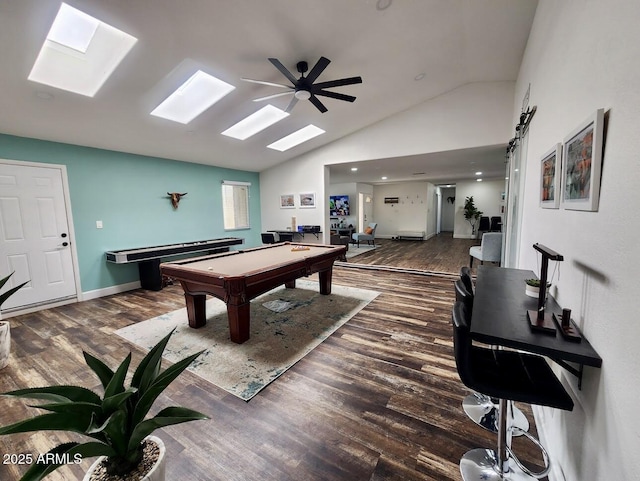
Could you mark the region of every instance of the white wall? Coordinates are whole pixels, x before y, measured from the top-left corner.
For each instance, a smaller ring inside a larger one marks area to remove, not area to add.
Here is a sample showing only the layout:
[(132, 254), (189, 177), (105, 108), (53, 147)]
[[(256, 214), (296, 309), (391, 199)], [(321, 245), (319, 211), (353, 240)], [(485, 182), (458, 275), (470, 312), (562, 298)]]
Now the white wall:
[(262, 172), (260, 176), (260, 186), (262, 229), (278, 229), (291, 225), (291, 216), (296, 216), (298, 224), (324, 225), (323, 231), (329, 231), (328, 202), (318, 201), (317, 209), (279, 209), (279, 196), (284, 193), (316, 192), (317, 199), (327, 198), (329, 188), (328, 169), (325, 165), (340, 163), (445, 151), (505, 143), (512, 135), (513, 82), (480, 82), (465, 85), (318, 149)]
[[(531, 104), (538, 107), (530, 128), (519, 267), (536, 270), (538, 265), (532, 244), (539, 242), (564, 255), (555, 295), (561, 305), (572, 309), (574, 318), (603, 361), (602, 369), (585, 368), (582, 390), (578, 390), (576, 379), (565, 371), (558, 369), (575, 400), (574, 412), (536, 408), (538, 430), (543, 434), (551, 454), (558, 461), (550, 479), (574, 481), (640, 480), (640, 416), (637, 409), (640, 396), (640, 324), (637, 304), (640, 257), (637, 249), (640, 227), (636, 214), (640, 206), (638, 154), (640, 150), (640, 30), (637, 25), (640, 14), (640, 4), (637, 0), (575, 1), (540, 0), (516, 88), (514, 111), (514, 124), (526, 89), (531, 84)], [(597, 212), (541, 209), (538, 205), (540, 157), (598, 108), (604, 108), (608, 115), (599, 208)]]
[[(374, 186), (374, 203), (373, 207), (374, 221), (378, 223), (375, 236), (383, 238), (390, 238), (397, 235), (398, 230), (423, 231), (426, 237), (429, 230), (428, 225), (428, 218), (431, 214), (435, 215), (435, 208), (429, 187), (434, 185), (426, 182), (402, 182), (404, 183), (378, 185)], [(398, 197), (398, 204), (385, 204), (384, 197)]]
[(501, 180), (496, 180), (479, 182), (475, 181), (460, 182), (456, 182), (455, 201), (454, 238), (473, 238), (471, 224), (464, 218), (464, 205), (466, 197), (473, 196), (475, 206), (479, 210), (483, 212), (482, 216), (501, 216), (500, 207), (502, 204), (501, 195), (505, 190), (505, 183), (502, 178)]

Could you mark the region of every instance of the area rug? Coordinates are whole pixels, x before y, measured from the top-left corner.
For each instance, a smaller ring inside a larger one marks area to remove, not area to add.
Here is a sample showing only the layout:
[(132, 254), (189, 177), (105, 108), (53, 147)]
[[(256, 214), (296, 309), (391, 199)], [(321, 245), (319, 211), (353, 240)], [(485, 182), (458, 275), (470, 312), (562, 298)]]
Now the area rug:
[(353, 244), (349, 244), (349, 250), (346, 254), (346, 258), (349, 259), (364, 253), (374, 250), (378, 246), (363, 244), (358, 247)]
[[(204, 348), (204, 353), (195, 360), (188, 369), (199, 376), (246, 401), (250, 399), (316, 347), (376, 297), (378, 292), (343, 286), (333, 285), (331, 295), (320, 295), (318, 283), (305, 280), (297, 280), (295, 289), (277, 288), (251, 301), (251, 328), (250, 339), (241, 345), (230, 341), (225, 302), (212, 298), (206, 301), (207, 325), (198, 329), (193, 329), (188, 326), (186, 307), (118, 330), (116, 334), (147, 350), (151, 348), (172, 329), (177, 328), (168, 344), (163, 357), (173, 363)], [(279, 313), (269, 309), (263, 305), (281, 304), (290, 302), (290, 309)]]

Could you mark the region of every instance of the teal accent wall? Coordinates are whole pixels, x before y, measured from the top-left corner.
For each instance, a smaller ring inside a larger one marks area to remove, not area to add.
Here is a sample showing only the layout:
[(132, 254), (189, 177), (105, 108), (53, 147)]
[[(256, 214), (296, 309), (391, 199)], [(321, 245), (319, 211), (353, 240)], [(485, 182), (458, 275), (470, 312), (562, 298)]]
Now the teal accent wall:
[[(166, 159), (124, 153), (0, 134), (0, 158), (5, 159), (66, 165), (82, 291), (87, 292), (139, 280), (137, 265), (106, 263), (105, 251), (203, 240), (224, 237), (240, 237), (246, 239), (243, 248), (261, 245), (260, 189), (258, 173), (209, 166)], [(223, 225), (221, 184), (223, 180), (250, 182), (250, 212), (251, 230), (225, 231)], [(172, 208), (167, 192), (189, 193), (181, 200), (177, 211)], [(103, 229), (96, 229), (96, 220), (103, 220)]]

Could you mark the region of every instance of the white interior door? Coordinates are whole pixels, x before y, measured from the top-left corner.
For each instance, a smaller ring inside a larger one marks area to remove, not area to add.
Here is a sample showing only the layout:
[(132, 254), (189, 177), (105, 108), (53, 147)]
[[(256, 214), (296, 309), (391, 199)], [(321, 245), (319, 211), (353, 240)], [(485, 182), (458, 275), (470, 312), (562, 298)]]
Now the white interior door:
[(28, 284), (7, 300), (3, 305), (3, 309), (18, 308), (64, 300), (77, 296), (69, 227), (66, 209), (62, 173), (61, 168), (0, 163), (0, 276), (3, 277), (14, 271), (15, 273), (11, 278), (11, 286), (29, 280)]

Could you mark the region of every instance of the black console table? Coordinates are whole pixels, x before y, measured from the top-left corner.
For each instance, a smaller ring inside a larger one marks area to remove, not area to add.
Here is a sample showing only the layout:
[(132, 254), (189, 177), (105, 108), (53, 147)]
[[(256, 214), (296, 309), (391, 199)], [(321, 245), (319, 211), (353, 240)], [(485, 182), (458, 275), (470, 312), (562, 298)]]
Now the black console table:
[[(602, 364), (602, 359), (583, 335), (580, 343), (565, 340), (560, 333), (552, 334), (533, 331), (528, 319), (527, 310), (537, 310), (538, 300), (525, 295), (525, 279), (537, 277), (532, 271), (479, 265), (470, 331), (472, 339), (491, 345), (504, 346), (546, 356), (553, 360), (578, 378), (578, 387), (581, 387), (583, 369), (585, 365), (600, 368)], [(549, 295), (546, 304), (546, 312), (561, 315), (562, 310), (553, 297)], [(577, 369), (568, 362), (578, 363)]]
[(138, 263), (141, 287), (148, 290), (158, 291), (162, 289), (162, 278), (160, 264), (162, 258), (195, 253), (202, 253), (215, 254), (229, 251), (229, 246), (245, 243), (243, 238), (228, 237), (201, 241), (138, 248), (106, 252), (106, 260), (111, 263), (122, 264), (134, 262)]

